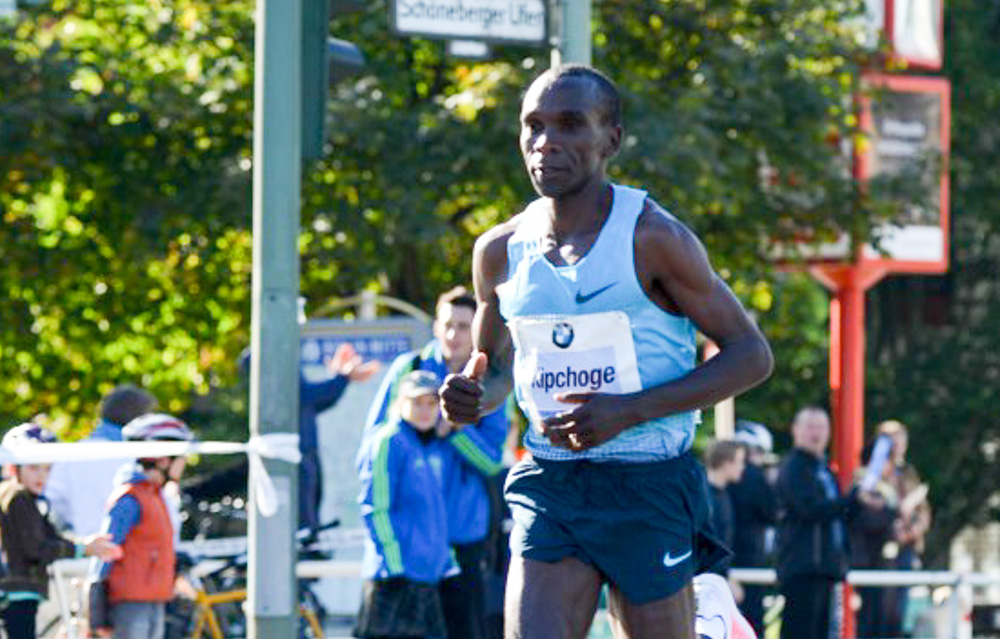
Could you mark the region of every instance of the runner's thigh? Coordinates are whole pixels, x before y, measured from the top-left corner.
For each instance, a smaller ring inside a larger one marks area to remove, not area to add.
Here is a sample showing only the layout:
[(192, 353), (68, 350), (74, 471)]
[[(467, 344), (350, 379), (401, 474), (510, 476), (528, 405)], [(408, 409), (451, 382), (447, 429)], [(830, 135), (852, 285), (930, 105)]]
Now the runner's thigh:
[(511, 558), (505, 597), (505, 639), (585, 639), (595, 614), (602, 582), (601, 576), (594, 568), (575, 558), (569, 557), (553, 563), (542, 562), (515, 556)]
[(615, 587), (610, 587), (609, 598), (609, 619), (615, 639), (695, 639), (694, 628), (695, 604), (691, 583), (669, 597), (642, 604), (633, 604)]

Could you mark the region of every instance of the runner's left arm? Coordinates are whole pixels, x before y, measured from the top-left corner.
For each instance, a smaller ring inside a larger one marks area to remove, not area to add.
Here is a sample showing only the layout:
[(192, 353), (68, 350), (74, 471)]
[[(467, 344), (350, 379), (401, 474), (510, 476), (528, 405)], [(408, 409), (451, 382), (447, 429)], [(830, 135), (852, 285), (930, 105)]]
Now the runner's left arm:
[(592, 394), (574, 394), (563, 396), (560, 400), (579, 406), (543, 421), (543, 430), (554, 445), (575, 450), (592, 447), (609, 440), (626, 428), (660, 417), (709, 406), (757, 385), (769, 376), (773, 366), (772, 356), (767, 342), (732, 291), (712, 268), (702, 243), (680, 222), (663, 214), (656, 204), (648, 203), (636, 227), (635, 252), (636, 272), (648, 297), (667, 312), (685, 316), (720, 348), (719, 353), (684, 376), (661, 385), (624, 395)]

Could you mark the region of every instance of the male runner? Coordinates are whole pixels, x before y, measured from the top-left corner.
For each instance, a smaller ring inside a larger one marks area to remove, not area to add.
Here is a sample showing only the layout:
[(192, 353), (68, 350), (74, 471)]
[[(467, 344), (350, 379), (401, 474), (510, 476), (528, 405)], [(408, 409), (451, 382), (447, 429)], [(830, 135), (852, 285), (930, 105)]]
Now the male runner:
[[(690, 452), (699, 409), (762, 382), (773, 365), (768, 344), (725, 283), (713, 272), (701, 244), (690, 230), (641, 191), (609, 183), (606, 164), (618, 152), (622, 135), (620, 98), (615, 85), (602, 74), (585, 66), (563, 66), (544, 72), (529, 88), (522, 103), (520, 144), (531, 182), (540, 197), (515, 218), (490, 230), (477, 241), (472, 261), (478, 306), (474, 324), (475, 354), (462, 374), (448, 376), (442, 395), (443, 411), (454, 423), (474, 423), (482, 412), (498, 405), (514, 385), (518, 400), (533, 423), (524, 440), (533, 458), (512, 469), (505, 492), (515, 521), (506, 605), (507, 638), (575, 639), (584, 637), (593, 618), (602, 582), (609, 582), (612, 622), (618, 637), (694, 639), (692, 579), (696, 566), (694, 540), (706, 521), (704, 473)], [(720, 345), (719, 355), (696, 368), (695, 328)]]

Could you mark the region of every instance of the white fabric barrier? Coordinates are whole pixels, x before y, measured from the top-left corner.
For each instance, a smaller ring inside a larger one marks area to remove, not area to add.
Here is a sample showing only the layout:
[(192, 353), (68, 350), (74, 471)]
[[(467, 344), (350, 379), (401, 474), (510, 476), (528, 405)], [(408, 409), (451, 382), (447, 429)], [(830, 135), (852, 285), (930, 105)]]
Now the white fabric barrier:
[(0, 464), (24, 464), (59, 463), (121, 459), (126, 458), (147, 458), (181, 456), (201, 454), (214, 455), (247, 454), (251, 468), (251, 477), (255, 478), (254, 492), (258, 509), (263, 516), (270, 517), (276, 513), (280, 504), (278, 495), (272, 479), (266, 471), (263, 459), (274, 459), (293, 464), (301, 463), (301, 454), (298, 448), (298, 433), (271, 433), (253, 437), (245, 443), (212, 441), (198, 442), (156, 441), (124, 442), (96, 442), (28, 444), (10, 448), (0, 447)]

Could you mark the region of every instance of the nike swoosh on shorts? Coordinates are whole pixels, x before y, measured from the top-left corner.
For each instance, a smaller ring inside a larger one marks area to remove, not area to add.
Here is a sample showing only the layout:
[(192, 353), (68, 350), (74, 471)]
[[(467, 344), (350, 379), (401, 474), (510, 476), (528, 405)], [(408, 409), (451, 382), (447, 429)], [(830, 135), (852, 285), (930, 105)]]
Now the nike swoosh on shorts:
[(692, 551), (688, 550), (687, 552), (683, 554), (676, 557), (672, 557), (669, 550), (663, 559), (663, 563), (667, 568), (671, 568), (679, 564), (688, 558), (692, 555)]

